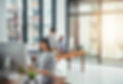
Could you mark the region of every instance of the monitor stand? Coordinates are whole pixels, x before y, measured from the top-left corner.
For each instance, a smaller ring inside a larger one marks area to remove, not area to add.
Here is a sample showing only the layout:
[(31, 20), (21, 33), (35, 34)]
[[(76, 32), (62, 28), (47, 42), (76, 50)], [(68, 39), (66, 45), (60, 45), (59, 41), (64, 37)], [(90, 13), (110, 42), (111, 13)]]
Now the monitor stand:
[(11, 64), (11, 59), (8, 55), (6, 58), (5, 56), (5, 60), (3, 66), (4, 64), (2, 71), (1, 70), (2, 74), (1, 72), (1, 77), (5, 79), (9, 79), (9, 76)]

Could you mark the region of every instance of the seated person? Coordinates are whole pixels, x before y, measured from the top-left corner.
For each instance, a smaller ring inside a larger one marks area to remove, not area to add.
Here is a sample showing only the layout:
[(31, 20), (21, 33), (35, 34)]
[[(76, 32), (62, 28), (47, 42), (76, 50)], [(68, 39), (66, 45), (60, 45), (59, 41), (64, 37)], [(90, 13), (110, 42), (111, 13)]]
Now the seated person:
[(62, 36), (61, 35), (58, 41), (57, 47), (58, 53), (65, 53), (66, 51), (64, 40), (64, 37)]
[(37, 72), (43, 75), (42, 82), (42, 84), (52, 84), (53, 82), (54, 73), (55, 69), (55, 57), (51, 52), (51, 50), (47, 39), (42, 39), (40, 43), (40, 47), (41, 53), (36, 60), (36, 64)]
[(42, 80), (41, 78), (42, 83), (40, 84), (65, 84), (63, 83), (64, 81), (64, 77), (60, 77), (56, 76), (54, 72), (55, 72), (56, 60), (56, 56), (53, 54), (49, 44), (49, 41), (46, 39), (42, 39), (40, 43), (40, 50), (41, 54), (36, 58), (35, 57), (32, 59), (33, 63), (36, 63), (36, 67), (35, 68), (37, 73), (41, 74), (42, 76)]

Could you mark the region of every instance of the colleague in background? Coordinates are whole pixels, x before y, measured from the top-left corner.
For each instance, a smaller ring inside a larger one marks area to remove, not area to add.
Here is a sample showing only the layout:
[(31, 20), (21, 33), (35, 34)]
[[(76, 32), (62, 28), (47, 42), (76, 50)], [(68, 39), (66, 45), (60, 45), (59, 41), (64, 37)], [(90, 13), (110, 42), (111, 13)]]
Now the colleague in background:
[(50, 34), (48, 36), (48, 40), (51, 47), (52, 52), (53, 51), (56, 50), (57, 46), (56, 31), (55, 27), (54, 29), (53, 27), (50, 31)]
[(56, 63), (55, 58), (55, 57), (51, 52), (51, 50), (49, 42), (47, 39), (42, 39), (40, 43), (40, 47), (41, 53), (37, 58), (36, 62), (36, 66), (37, 72), (41, 74), (43, 76), (42, 81), (42, 83), (40, 84), (52, 84), (53, 82), (54, 73), (55, 69), (55, 63), (56, 65), (55, 61)]
[(65, 53), (66, 51), (64, 38), (65, 37), (61, 36), (60, 37), (58, 41), (57, 46), (58, 53)]

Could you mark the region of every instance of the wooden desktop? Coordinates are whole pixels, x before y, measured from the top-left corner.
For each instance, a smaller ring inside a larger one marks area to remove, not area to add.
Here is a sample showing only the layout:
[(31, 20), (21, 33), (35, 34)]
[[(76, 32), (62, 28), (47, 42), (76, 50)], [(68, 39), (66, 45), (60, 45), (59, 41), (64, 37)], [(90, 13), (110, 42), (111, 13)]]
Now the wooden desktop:
[(71, 67), (71, 59), (73, 59), (79, 57), (81, 58), (81, 70), (84, 71), (85, 69), (85, 53), (86, 55), (85, 51), (81, 50), (76, 50), (78, 51), (73, 51), (65, 53), (61, 53), (57, 55), (57, 60), (59, 61), (63, 59), (66, 59), (68, 63), (68, 69), (72, 68)]

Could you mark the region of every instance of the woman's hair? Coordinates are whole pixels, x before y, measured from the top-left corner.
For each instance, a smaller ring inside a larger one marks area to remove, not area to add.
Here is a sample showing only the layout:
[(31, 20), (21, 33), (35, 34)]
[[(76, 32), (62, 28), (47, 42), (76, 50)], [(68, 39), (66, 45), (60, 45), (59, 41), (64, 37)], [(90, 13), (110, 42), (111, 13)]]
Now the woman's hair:
[(46, 44), (49, 52), (50, 50), (51, 52), (51, 48), (49, 42), (47, 38), (42, 38), (40, 41), (41, 44), (42, 42)]

